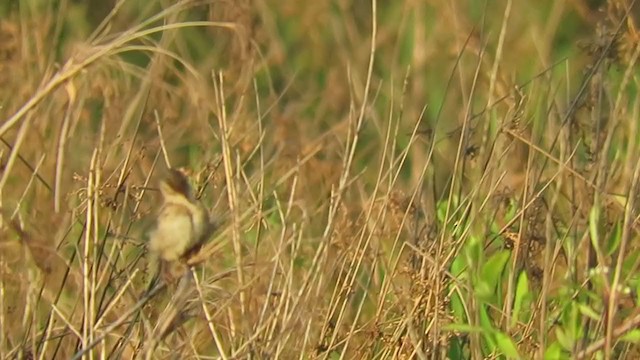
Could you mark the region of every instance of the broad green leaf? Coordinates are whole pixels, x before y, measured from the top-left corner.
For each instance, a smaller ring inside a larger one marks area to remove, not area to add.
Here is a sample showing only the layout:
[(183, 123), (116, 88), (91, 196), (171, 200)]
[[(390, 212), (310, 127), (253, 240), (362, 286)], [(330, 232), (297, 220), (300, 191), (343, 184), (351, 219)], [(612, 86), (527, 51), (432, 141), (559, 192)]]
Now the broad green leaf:
[(495, 288), (496, 287), (500, 279), (505, 266), (511, 254), (509, 250), (502, 250), (491, 256), (483, 266), (481, 274), (482, 279), (486, 281), (489, 285)]
[(495, 301), (495, 292), (493, 288), (485, 281), (482, 280), (484, 279), (479, 279), (477, 284), (475, 286), (475, 293), (478, 298), (484, 300), (484, 301), (493, 302)]
[(514, 302), (511, 319), (511, 327), (515, 326), (517, 322), (522, 320), (526, 322), (526, 319), (520, 319), (520, 313), (523, 307), (529, 303), (530, 296), (529, 289), (528, 277), (525, 271), (522, 271), (519, 276), (517, 281), (516, 290), (514, 298)]
[(465, 321), (468, 319), (467, 318), (463, 302), (458, 292), (454, 292), (451, 296), (450, 303), (451, 311), (452, 311), (454, 315), (456, 320), (461, 321)]
[(489, 291), (488, 296), (495, 295), (496, 288), (500, 280), (505, 266), (510, 256), (510, 250), (502, 250), (491, 256), (482, 267), (482, 268), (478, 285), (480, 291)]
[(479, 313), (479, 317), (480, 325), (483, 330), (482, 334), (484, 338), (487, 342), (488, 347), (491, 349), (495, 349), (496, 345), (494, 338), (492, 334), (498, 331), (494, 328), (493, 321), (487, 309), (487, 305), (481, 305)]
[(573, 341), (569, 336), (568, 337), (562, 328), (558, 327), (556, 328), (555, 329), (556, 337), (558, 342), (562, 347), (564, 349), (570, 351), (573, 347), (574, 342)]
[(562, 347), (559, 342), (553, 342), (545, 351), (544, 355), (544, 359), (547, 360), (563, 360), (568, 359), (570, 358), (568, 354), (564, 351), (563, 351)]
[[(451, 294), (450, 307), (457, 320), (462, 321), (466, 321), (467, 317), (466, 314), (463, 300), (461, 294), (462, 289), (458, 288), (453, 282), (449, 287), (449, 290)], [(467, 267), (465, 263), (464, 256), (458, 255), (453, 261), (451, 267), (451, 272), (454, 277), (459, 281), (463, 280), (467, 278)]]
[(596, 312), (588, 306), (585, 304), (578, 304), (578, 308), (582, 314), (592, 319), (597, 321), (601, 319), (601, 316)]
[(520, 359), (520, 356), (514, 343), (511, 338), (507, 335), (501, 332), (497, 332), (494, 334), (498, 347), (503, 354), (507, 356), (507, 358), (514, 359)]
[(454, 259), (451, 265), (451, 272), (454, 277), (456, 277), (457, 280), (461, 280), (462, 277), (468, 268), (463, 256), (458, 255)]
[(636, 343), (640, 343), (640, 329), (634, 329), (624, 335), (619, 339), (622, 341)]
[(613, 254), (618, 248), (620, 244), (621, 240), (621, 226), (620, 222), (617, 222), (614, 227), (614, 231), (610, 234), (607, 244), (606, 252), (609, 256)]
[(492, 332), (485, 331), (482, 334), (483, 339), (485, 340), (482, 344), (483, 353), (486, 355), (493, 353), (495, 353), (495, 351), (498, 347), (494, 336), (491, 336)]
[(463, 345), (458, 337), (454, 337), (450, 339), (449, 344), (448, 358), (454, 360), (456, 360), (461, 359), (459, 360), (465, 359)]
[(465, 251), (466, 259), (469, 270), (474, 271), (477, 267), (479, 263), (483, 256), (483, 247), (478, 238), (472, 235), (467, 242), (465, 247)]
[(447, 202), (446, 201), (442, 201), (440, 202), (439, 202), (436, 210), (436, 214), (437, 218), (440, 223), (443, 223), (445, 219), (447, 206)]
[(629, 276), (629, 274), (636, 275), (636, 270), (635, 272), (636, 265), (640, 259), (640, 250), (632, 250), (625, 254), (622, 266), (623, 273), (625, 276)]

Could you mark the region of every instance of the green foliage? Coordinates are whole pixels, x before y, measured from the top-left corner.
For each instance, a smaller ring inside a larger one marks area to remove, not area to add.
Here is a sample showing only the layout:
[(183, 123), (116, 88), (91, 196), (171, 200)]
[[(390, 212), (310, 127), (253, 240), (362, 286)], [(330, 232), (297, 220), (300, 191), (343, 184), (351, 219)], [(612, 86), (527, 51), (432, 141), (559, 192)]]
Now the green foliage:
[(476, 292), (479, 298), (489, 302), (497, 302), (497, 305), (500, 305), (501, 296), (499, 296), (497, 291), (500, 287), (501, 280), (503, 279), (503, 273), (508, 260), (509, 260), (511, 253), (507, 249), (494, 254), (488, 258), (481, 268), (480, 277), (477, 279)]
[[(2, 130), (0, 200), (7, 239), (0, 239), (0, 353), (11, 358), (70, 358), (93, 338), (107, 336), (88, 357), (125, 357), (125, 351), (144, 351), (152, 338), (159, 340), (148, 356), (240, 358), (378, 358), (436, 356), (470, 360), (473, 356), (504, 359), (570, 359), (604, 336), (611, 291), (618, 291), (614, 327), (633, 319), (640, 291), (637, 199), (632, 199), (638, 153), (638, 66), (622, 55), (625, 38), (635, 39), (636, 15), (622, 19), (613, 5), (597, 11), (589, 1), (571, 1), (561, 6), (553, 0), (420, 2), (173, 1), (111, 0), (63, 1), (0, 1), (0, 122)], [(165, 334), (151, 334), (176, 286), (135, 308), (148, 289), (137, 286), (148, 256), (145, 234), (157, 211), (157, 175), (166, 155), (174, 167), (187, 167), (207, 179), (204, 196), (221, 225), (194, 272), (198, 277), (184, 293), (189, 296)], [(640, 340), (638, 326), (613, 340), (611, 349), (599, 349), (588, 357), (628, 356)], [(149, 28), (166, 25), (180, 28), (141, 34)], [(207, 173), (209, 165), (226, 156), (225, 165)], [(117, 4), (117, 10), (101, 30), (96, 29)], [(404, 195), (396, 203), (385, 197), (392, 192)], [(217, 122), (227, 121), (228, 134), (221, 134)], [(397, 212), (411, 211), (401, 226)], [(376, 48), (369, 78), (371, 43)], [(615, 274), (619, 274), (619, 289), (611, 290)], [(224, 102), (227, 117), (222, 119), (218, 102)], [(411, 137), (417, 121), (421, 136)], [(111, 325), (130, 311), (123, 324)]]
[(510, 337), (505, 334), (501, 332), (496, 332), (494, 335), (496, 339), (497, 346), (501, 353), (505, 355), (509, 359), (519, 359), (521, 358), (514, 343)]
[(533, 300), (533, 295), (530, 291), (529, 286), (529, 281), (526, 272), (521, 272), (518, 277), (518, 279), (515, 294), (510, 326), (515, 327), (517, 322), (527, 323), (529, 321), (531, 312), (531, 307)]

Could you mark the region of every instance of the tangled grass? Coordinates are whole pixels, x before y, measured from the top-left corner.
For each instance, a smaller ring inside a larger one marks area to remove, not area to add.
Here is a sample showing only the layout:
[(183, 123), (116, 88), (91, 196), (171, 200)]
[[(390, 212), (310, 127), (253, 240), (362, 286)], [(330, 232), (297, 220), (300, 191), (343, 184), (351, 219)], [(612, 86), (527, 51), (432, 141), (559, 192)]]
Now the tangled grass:
[[(551, 1), (446, 2), (264, 1), (23, 0), (0, 4), (0, 209), (0, 358), (26, 358), (355, 358), (360, 359), (421, 358), (634, 358), (638, 356), (639, 223), (638, 47), (635, 2)], [(154, 285), (146, 242), (159, 202), (156, 186), (162, 168), (187, 168), (199, 199), (216, 215), (217, 231), (175, 281)]]

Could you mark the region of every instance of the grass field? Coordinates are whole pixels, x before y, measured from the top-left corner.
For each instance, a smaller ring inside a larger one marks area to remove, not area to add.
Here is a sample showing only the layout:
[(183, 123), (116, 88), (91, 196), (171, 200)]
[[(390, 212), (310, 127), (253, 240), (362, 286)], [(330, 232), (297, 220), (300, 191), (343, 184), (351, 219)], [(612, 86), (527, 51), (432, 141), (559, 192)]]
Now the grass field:
[[(0, 359), (96, 358), (197, 359), (637, 359), (640, 355), (640, 275), (640, 112), (638, 68), (640, 5), (631, 0), (521, 0), (331, 1), (18, 0), (0, 2)], [(146, 244), (161, 202), (158, 184), (168, 168), (181, 168), (189, 174), (195, 194), (214, 216), (217, 230), (188, 264), (171, 264), (172, 275), (155, 284), (155, 261)]]

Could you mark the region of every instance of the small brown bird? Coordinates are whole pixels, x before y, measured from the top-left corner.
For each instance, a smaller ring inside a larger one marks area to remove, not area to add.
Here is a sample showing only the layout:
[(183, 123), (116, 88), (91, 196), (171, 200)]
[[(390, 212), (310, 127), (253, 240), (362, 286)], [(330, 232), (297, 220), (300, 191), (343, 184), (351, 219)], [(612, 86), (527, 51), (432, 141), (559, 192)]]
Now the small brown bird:
[(167, 178), (160, 182), (160, 191), (163, 197), (163, 204), (158, 215), (156, 227), (150, 234), (150, 242), (149, 247), (151, 251), (159, 256), (163, 261), (172, 262), (178, 260), (183, 260), (199, 248), (211, 233), (212, 226), (207, 209), (193, 196), (191, 187), (185, 175), (178, 170), (170, 169)]

